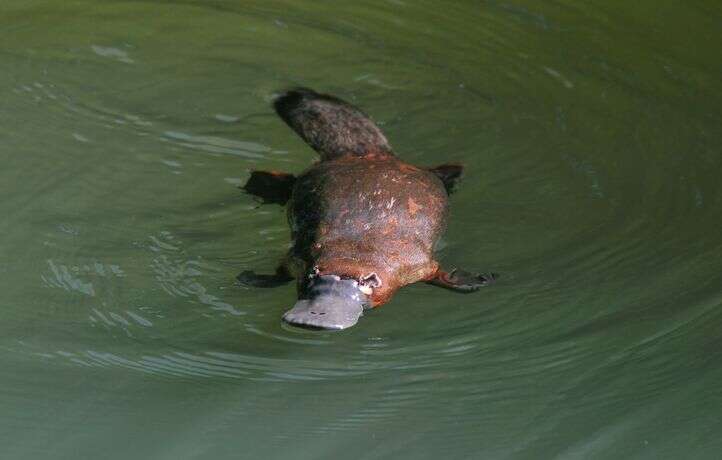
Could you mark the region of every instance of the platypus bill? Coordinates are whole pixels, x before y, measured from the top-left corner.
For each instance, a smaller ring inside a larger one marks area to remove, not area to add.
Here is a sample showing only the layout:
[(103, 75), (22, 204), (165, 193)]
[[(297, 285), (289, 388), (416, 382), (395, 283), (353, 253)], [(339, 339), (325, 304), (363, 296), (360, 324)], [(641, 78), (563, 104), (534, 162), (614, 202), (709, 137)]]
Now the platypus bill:
[(433, 256), (433, 249), (444, 228), (447, 215), (448, 197), (462, 173), (462, 165), (446, 164), (432, 168), (420, 168), (404, 162), (396, 157), (383, 133), (371, 119), (357, 108), (335, 97), (304, 88), (298, 88), (286, 92), (275, 100), (274, 107), (279, 116), (321, 156), (320, 160), (299, 176), (278, 172), (253, 171), (243, 190), (265, 202), (287, 205), (293, 245), (273, 275), (260, 275), (250, 271), (242, 272), (237, 279), (246, 286), (273, 287), (297, 279), (298, 302), (282, 316), (284, 321), (299, 326), (322, 329), (344, 329), (356, 324), (363, 311), (386, 303), (400, 287), (420, 281), (461, 292), (471, 292), (495, 280), (495, 274), (479, 275), (460, 270), (443, 271)]

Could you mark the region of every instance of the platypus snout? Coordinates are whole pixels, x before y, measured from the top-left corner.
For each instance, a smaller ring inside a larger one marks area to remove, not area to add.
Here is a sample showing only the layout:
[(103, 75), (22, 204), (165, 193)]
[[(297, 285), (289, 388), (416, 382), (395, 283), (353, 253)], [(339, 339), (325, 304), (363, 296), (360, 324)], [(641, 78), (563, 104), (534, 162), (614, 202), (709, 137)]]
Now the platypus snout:
[(357, 281), (349, 279), (343, 279), (334, 275), (320, 275), (313, 279), (309, 288), (307, 298), (298, 300), (293, 308), (284, 314), (283, 320), (291, 324), (303, 327), (336, 330), (344, 329), (355, 325), (362, 314), (364, 307), (368, 305), (368, 298), (359, 288)]

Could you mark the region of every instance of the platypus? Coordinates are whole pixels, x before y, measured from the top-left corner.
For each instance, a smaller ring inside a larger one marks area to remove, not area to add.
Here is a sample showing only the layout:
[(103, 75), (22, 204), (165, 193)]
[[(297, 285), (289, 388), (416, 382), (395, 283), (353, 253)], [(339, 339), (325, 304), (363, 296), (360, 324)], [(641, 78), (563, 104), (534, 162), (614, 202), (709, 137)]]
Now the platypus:
[(298, 176), (280, 172), (253, 171), (243, 189), (266, 203), (286, 205), (292, 240), (292, 247), (273, 275), (262, 275), (247, 270), (237, 277), (245, 286), (274, 287), (297, 279), (298, 301), (283, 316), (283, 320), (293, 325), (322, 329), (344, 329), (356, 324), (365, 309), (377, 307), (389, 301), (395, 292), (403, 286), (421, 281), (461, 292), (471, 292), (494, 281), (496, 274), (475, 274), (461, 270), (444, 271), (432, 254), (444, 228), (448, 213), (448, 197), (464, 170), (460, 164), (446, 164), (430, 168), (418, 167), (400, 160), (377, 125), (360, 109), (334, 96), (319, 93), (307, 88), (294, 88), (276, 97), (273, 106), (281, 119), (320, 154), (320, 160)]

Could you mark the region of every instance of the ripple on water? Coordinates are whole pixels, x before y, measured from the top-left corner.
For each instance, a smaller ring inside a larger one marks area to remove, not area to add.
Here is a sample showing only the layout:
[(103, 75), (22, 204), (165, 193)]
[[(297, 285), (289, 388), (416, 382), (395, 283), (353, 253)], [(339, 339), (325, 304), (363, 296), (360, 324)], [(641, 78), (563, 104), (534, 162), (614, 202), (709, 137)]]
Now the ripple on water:
[(182, 255), (179, 244), (169, 232), (164, 232), (157, 236), (150, 236), (151, 244), (147, 247), (158, 255), (152, 259), (151, 265), (155, 279), (160, 287), (168, 294), (174, 297), (192, 297), (202, 304), (210, 306), (212, 310), (227, 312), (235, 316), (240, 316), (246, 314), (232, 305), (222, 300), (217, 296), (210, 293), (206, 287), (201, 284), (201, 280), (204, 274), (203, 270), (204, 264), (197, 258), (188, 259)]
[(92, 45), (91, 48), (93, 52), (100, 56), (107, 58), (113, 59), (123, 63), (132, 64), (136, 61), (130, 58), (127, 51), (118, 48), (112, 47), (107, 47), (95, 45)]
[(246, 158), (255, 159), (266, 158), (265, 154), (271, 152), (270, 148), (257, 143), (227, 139), (214, 136), (197, 136), (175, 131), (166, 131), (164, 134), (166, 140), (170, 140), (180, 146), (188, 148), (216, 154), (221, 153), (234, 155)]
[[(29, 104), (42, 106), (44, 110), (44, 118), (57, 130), (66, 129), (67, 135), (90, 150), (105, 149), (110, 145), (114, 147), (125, 144), (136, 146), (130, 150), (137, 150), (137, 146), (147, 144), (141, 151), (156, 151), (160, 145), (163, 152), (175, 152), (182, 150), (193, 152), (202, 152), (216, 156), (223, 155), (231, 155), (249, 160), (256, 160), (268, 158), (270, 154), (281, 154), (286, 152), (274, 150), (269, 147), (256, 142), (237, 140), (221, 137), (182, 132), (180, 128), (169, 124), (165, 115), (152, 113), (144, 114), (129, 113), (121, 109), (99, 104), (91, 99), (75, 93), (72, 86), (64, 82), (43, 80), (28, 84), (17, 84), (13, 89), (14, 98), (7, 101), (8, 106), (23, 110)], [(98, 55), (123, 62), (134, 63), (125, 50), (111, 47), (102, 47), (94, 45), (91, 49)], [(227, 115), (218, 115), (213, 118), (217, 123), (227, 124), (239, 120)], [(177, 168), (181, 165), (174, 159), (160, 159), (173, 168)], [(14, 132), (15, 136), (22, 136), (25, 129), (36, 129), (36, 127), (28, 126)], [(136, 138), (145, 138), (142, 142), (135, 140), (127, 143), (127, 135)], [(181, 174), (177, 169), (172, 174)], [(277, 157), (277, 161), (288, 161)]]

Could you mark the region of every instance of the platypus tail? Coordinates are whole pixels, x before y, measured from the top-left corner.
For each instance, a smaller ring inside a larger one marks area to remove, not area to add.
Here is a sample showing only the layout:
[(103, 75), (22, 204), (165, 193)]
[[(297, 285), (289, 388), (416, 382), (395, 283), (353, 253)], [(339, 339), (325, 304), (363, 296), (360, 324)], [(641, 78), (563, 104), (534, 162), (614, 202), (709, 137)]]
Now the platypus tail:
[(393, 155), (392, 150), (385, 136), (376, 124), (364, 113), (359, 109), (341, 99), (305, 88), (295, 88), (285, 92), (274, 101), (274, 107), (279, 116), (314, 149), (321, 155), (322, 160), (330, 160), (346, 155), (362, 156), (374, 154), (379, 155)]

